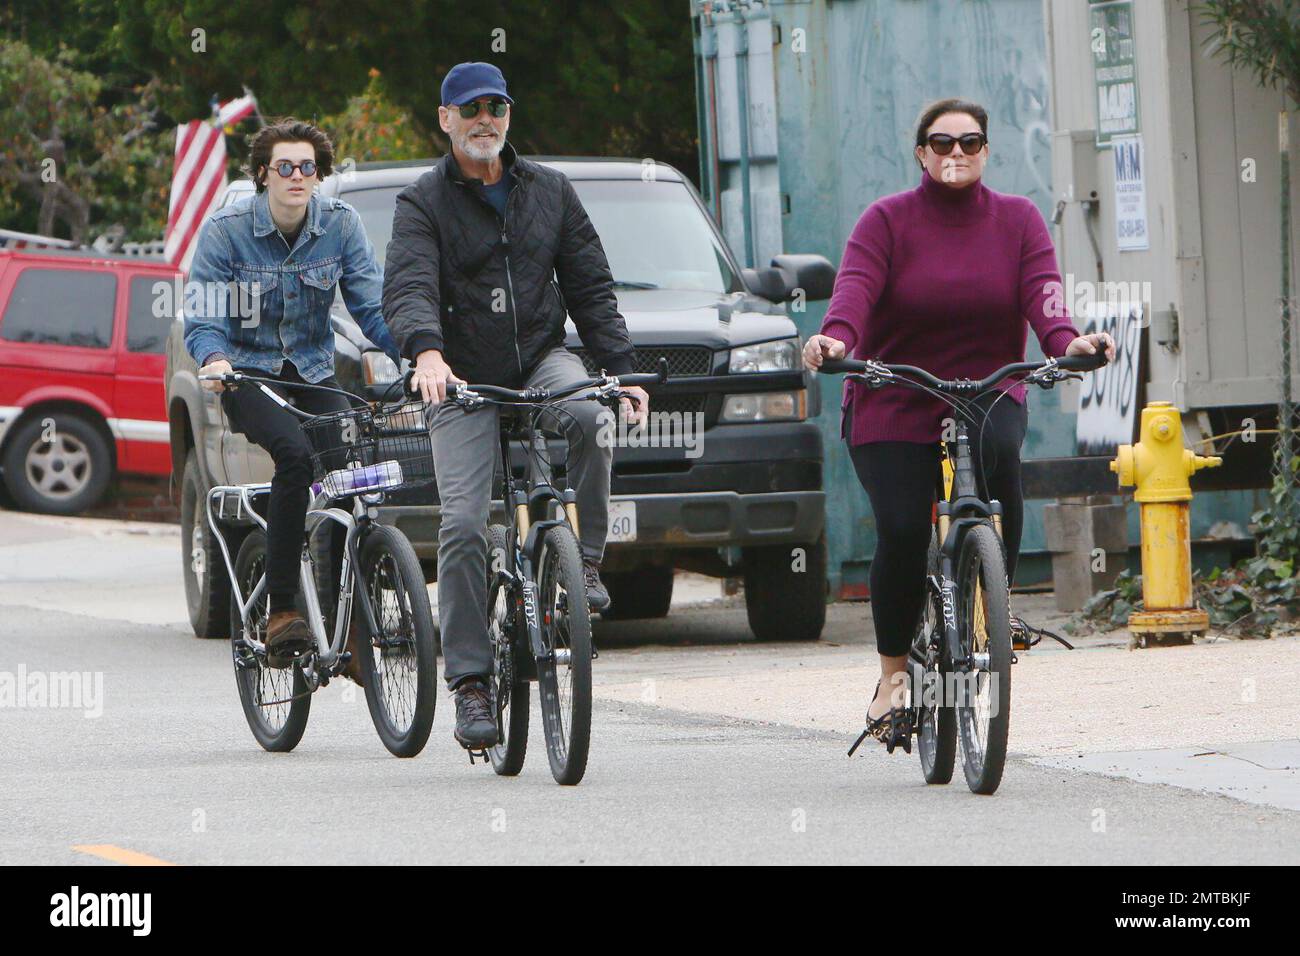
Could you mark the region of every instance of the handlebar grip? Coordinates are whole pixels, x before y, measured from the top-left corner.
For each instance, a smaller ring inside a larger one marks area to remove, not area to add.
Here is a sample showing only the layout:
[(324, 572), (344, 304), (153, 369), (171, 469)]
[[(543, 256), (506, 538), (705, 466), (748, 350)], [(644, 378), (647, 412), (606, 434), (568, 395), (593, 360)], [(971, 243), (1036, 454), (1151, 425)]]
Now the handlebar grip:
[(867, 368), (867, 362), (860, 360), (845, 358), (843, 359), (825, 359), (819, 369), (819, 373), (857, 373), (864, 372)]
[(1089, 355), (1064, 356), (1057, 359), (1057, 364), (1059, 368), (1065, 371), (1081, 372), (1092, 371), (1105, 366), (1108, 362), (1104, 349), (1099, 349), (1096, 353)]

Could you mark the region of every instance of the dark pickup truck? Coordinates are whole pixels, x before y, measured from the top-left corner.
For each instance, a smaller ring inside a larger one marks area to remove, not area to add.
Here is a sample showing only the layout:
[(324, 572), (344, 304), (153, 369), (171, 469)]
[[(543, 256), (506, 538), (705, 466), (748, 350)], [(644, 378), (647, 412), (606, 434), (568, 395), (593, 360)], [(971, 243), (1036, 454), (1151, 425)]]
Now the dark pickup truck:
[[(816, 640), (824, 625), (827, 588), (821, 433), (813, 420), (817, 399), (801, 370), (800, 339), (783, 303), (828, 298), (835, 270), (823, 256), (779, 255), (766, 270), (741, 269), (692, 185), (672, 167), (635, 161), (541, 158), (571, 179), (601, 238), (615, 278), (617, 295), (637, 352), (637, 371), (655, 371), (665, 359), (671, 381), (652, 395), (652, 411), (674, 413), (671, 447), (637, 447), (634, 436), (614, 451), (610, 535), (602, 572), (612, 599), (605, 618), (657, 618), (668, 614), (675, 567), (720, 577), (742, 577), (749, 622), (758, 639)], [(215, 395), (201, 390), (177, 320), (167, 344), (166, 388), (173, 471), (180, 476), (184, 573), (191, 620), (197, 635), (217, 637), (227, 634), (228, 599), (220, 558), (199, 510), (207, 486), (270, 480), (273, 469), (268, 455), (229, 430)], [(381, 260), (390, 238), (396, 194), (432, 166), (419, 162), (362, 164), (322, 182), (321, 194), (341, 197), (358, 210)], [(339, 299), (333, 312), (337, 379), (352, 392), (393, 379), (400, 371), (362, 335)], [(381, 510), (381, 521), (399, 527), (413, 543), (431, 579), (436, 572), (437, 492), (422, 490), (392, 496)], [(568, 345), (595, 371), (570, 322)], [(251, 194), (251, 182), (232, 183), (225, 202)]]

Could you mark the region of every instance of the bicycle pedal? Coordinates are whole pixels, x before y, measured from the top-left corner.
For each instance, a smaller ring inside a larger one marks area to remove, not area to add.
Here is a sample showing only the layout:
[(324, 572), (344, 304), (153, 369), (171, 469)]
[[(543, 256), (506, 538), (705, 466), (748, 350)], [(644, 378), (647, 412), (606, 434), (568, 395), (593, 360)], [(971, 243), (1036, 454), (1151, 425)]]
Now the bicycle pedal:
[(466, 748), (471, 765), (476, 764), (476, 757), (486, 764), (490, 759), (486, 749), (474, 750)]

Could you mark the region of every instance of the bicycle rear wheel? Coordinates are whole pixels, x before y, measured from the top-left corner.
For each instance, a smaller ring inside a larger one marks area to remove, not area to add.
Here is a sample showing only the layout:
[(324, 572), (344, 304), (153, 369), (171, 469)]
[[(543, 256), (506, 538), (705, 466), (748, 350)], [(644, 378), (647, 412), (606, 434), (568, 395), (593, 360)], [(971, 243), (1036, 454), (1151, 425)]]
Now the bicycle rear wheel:
[(538, 664), (538, 682), (548, 756), (554, 778), (559, 784), (576, 785), (584, 776), (589, 750), (592, 700), (591, 683), (592, 644), (590, 615), (578, 542), (567, 524), (549, 528), (544, 541), (539, 588), (539, 612), (543, 641), (549, 653), (548, 658)]
[[(256, 528), (247, 535), (240, 548), (234, 565), (236, 587), (230, 593), (230, 630), (235, 673), (241, 704), (248, 725), (258, 743), (269, 752), (291, 752), (300, 741), (308, 720), (311, 698), (307, 683), (298, 664), (281, 669), (267, 667), (263, 658), (257, 657), (247, 644), (237, 601), (251, 594), (265, 572), (266, 558), (266, 533)], [(264, 591), (249, 613), (249, 636), (265, 643), (268, 616), (269, 594)]]
[(504, 526), (492, 525), (489, 529), (488, 580), (488, 633), (493, 656), (493, 701), (500, 742), (488, 751), (496, 774), (510, 776), (517, 775), (524, 765), (528, 740), (530, 695), (529, 682), (518, 665), (520, 654), (527, 652), (527, 635), (518, 628), (511, 590), (497, 575), (498, 569), (513, 570), (514, 564), (508, 542), (508, 531)]
[(974, 660), (969, 670), (959, 674), (957, 713), (963, 752), (963, 769), (971, 792), (991, 795), (999, 785), (1004, 770), (1009, 729), (1011, 690), (1011, 651), (1009, 593), (1002, 548), (993, 528), (982, 524), (971, 527), (962, 542), (957, 575), (958, 626), (964, 655)]
[[(377, 733), (387, 749), (397, 757), (412, 757), (419, 753), (427, 742), (435, 713), (437, 676), (434, 626), (424, 576), (415, 552), (404, 534), (391, 527), (371, 524), (359, 548), (360, 579), (372, 606), (379, 634), (357, 642), (368, 707)], [(353, 607), (353, 624), (365, 633), (364, 616), (358, 600)]]
[(951, 780), (955, 763), (956, 741), (956, 716), (952, 701), (948, 699), (949, 685), (948, 676), (953, 669), (944, 636), (941, 598), (932, 582), (937, 580), (939, 573), (939, 554), (937, 538), (933, 530), (927, 561), (926, 599), (909, 660), (909, 671), (912, 676), (912, 701), (917, 713), (918, 747), (924, 778), (928, 784), (948, 784)]

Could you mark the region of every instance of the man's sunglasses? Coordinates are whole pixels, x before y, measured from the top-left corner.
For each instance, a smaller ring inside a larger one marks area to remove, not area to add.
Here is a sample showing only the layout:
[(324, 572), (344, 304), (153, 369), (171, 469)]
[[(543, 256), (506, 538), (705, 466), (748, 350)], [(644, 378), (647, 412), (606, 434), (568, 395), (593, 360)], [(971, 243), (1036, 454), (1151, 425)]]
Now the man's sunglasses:
[(502, 99), (496, 98), (485, 102), (476, 101), (455, 107), (463, 119), (474, 119), (479, 113), (481, 108), (486, 108), (490, 116), (497, 118), (501, 118), (505, 116), (509, 107), (509, 103)]
[(295, 169), (300, 169), (304, 178), (309, 178), (316, 174), (318, 166), (313, 160), (306, 160), (296, 164), (287, 160), (283, 160), (271, 166), (282, 178), (287, 179), (291, 177)]
[(952, 152), (954, 145), (959, 144), (963, 153), (967, 155), (975, 155), (987, 144), (987, 138), (983, 133), (973, 132), (957, 137), (941, 133), (931, 133), (927, 138), (927, 142), (936, 155), (945, 156)]

